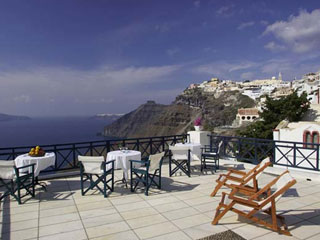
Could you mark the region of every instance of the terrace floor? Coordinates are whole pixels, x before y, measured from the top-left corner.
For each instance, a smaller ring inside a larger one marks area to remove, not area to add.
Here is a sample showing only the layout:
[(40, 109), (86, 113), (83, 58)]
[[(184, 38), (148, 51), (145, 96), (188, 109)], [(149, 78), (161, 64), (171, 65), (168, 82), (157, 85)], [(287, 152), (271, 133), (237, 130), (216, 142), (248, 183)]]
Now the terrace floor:
[[(210, 225), (221, 196), (221, 191), (213, 198), (209, 196), (215, 184), (215, 180), (224, 170), (220, 170), (215, 174), (210, 171), (203, 174), (199, 174), (199, 166), (194, 166), (191, 178), (179, 174), (171, 178), (168, 177), (168, 165), (163, 165), (163, 190), (150, 190), (150, 195), (146, 196), (142, 193), (133, 193), (121, 183), (117, 183), (114, 191), (107, 199), (100, 194), (96, 192), (81, 197), (79, 177), (71, 177), (48, 180), (47, 193), (38, 188), (35, 199), (24, 198), (24, 204), (18, 205), (16, 201), (11, 199), (1, 203), (1, 239), (118, 239), (176, 239), (197, 239), (230, 229), (246, 239), (320, 239), (320, 182), (297, 179), (298, 183), (283, 197), (277, 205), (279, 211), (285, 216), (293, 237), (284, 236), (262, 227), (251, 223), (233, 213), (228, 213), (216, 226)], [(274, 177), (265, 173), (259, 180), (260, 186), (269, 181)], [(119, 169), (116, 173), (116, 179), (122, 178), (122, 173)]]

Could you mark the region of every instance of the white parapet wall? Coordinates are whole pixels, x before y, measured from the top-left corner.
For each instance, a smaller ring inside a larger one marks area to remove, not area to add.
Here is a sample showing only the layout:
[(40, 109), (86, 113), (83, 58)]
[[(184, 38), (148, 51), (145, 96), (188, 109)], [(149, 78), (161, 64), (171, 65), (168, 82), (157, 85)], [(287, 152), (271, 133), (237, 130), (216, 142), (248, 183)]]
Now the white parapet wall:
[(190, 137), (190, 142), (193, 143), (198, 143), (202, 145), (210, 145), (210, 134), (212, 134), (208, 131), (189, 131), (188, 133)]

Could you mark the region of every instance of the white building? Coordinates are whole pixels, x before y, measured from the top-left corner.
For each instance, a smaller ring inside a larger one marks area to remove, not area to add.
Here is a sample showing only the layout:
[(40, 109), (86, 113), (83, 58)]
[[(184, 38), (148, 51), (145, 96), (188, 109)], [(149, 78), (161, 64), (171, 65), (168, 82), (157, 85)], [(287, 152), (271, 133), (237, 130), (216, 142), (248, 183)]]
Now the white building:
[(282, 121), (274, 130), (273, 135), (273, 139), (276, 141), (285, 141), (283, 142), (275, 142), (276, 145), (275, 150), (275, 162), (278, 164), (299, 166), (300, 168), (311, 169), (315, 168), (319, 164), (319, 160), (318, 151), (316, 151), (318, 145), (312, 145), (314, 144), (319, 144), (320, 122), (311, 122), (307, 121), (295, 122)]
[(275, 155), (275, 160), (277, 163), (290, 165), (294, 164), (300, 167), (308, 169), (316, 167), (320, 159), (318, 145), (312, 145), (320, 143), (320, 104), (311, 104), (310, 108), (301, 121), (297, 122), (293, 122), (283, 121), (274, 129), (273, 134), (273, 139), (276, 141), (283, 141), (281, 142), (276, 142)]
[(236, 119), (239, 124), (239, 125), (243, 125), (241, 124), (252, 122), (259, 118), (259, 113), (257, 108), (241, 108), (239, 109), (238, 110), (238, 115), (237, 113)]
[(320, 72), (316, 72), (318, 73), (311, 73), (305, 74), (301, 80), (294, 80), (292, 86), (294, 90), (296, 90), (299, 96), (304, 92), (306, 92), (308, 94), (308, 98), (312, 104), (319, 104), (320, 102), (319, 92), (320, 86)]

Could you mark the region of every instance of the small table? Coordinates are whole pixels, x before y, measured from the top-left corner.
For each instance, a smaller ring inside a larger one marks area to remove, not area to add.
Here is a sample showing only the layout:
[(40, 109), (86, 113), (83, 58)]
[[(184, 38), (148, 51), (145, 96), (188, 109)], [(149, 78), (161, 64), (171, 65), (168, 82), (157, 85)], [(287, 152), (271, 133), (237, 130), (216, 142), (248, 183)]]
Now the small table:
[[(47, 153), (45, 153), (45, 155), (41, 157), (33, 157), (28, 155), (30, 154), (25, 154), (17, 156), (15, 159), (15, 163), (16, 167), (20, 167), (31, 164), (35, 164), (34, 171), (34, 175), (36, 179), (36, 184), (38, 184), (42, 186), (45, 190), (45, 186), (41, 185), (38, 180), (38, 177), (41, 171), (51, 166), (55, 165), (55, 159), (56, 161), (55, 153), (51, 152)], [(31, 170), (31, 168), (30, 168), (26, 170), (30, 172)]]
[(201, 147), (202, 145), (198, 143), (176, 143), (175, 146), (185, 146), (189, 148), (191, 152), (191, 160), (199, 160), (200, 162), (201, 158)]
[[(112, 151), (107, 154), (107, 161), (114, 160), (115, 160), (115, 168), (117, 169), (121, 169), (124, 171), (123, 172), (124, 179), (125, 183), (128, 178), (128, 172), (130, 169), (130, 164), (129, 160), (141, 160), (141, 152), (133, 150), (121, 150), (123, 151), (118, 150), (116, 151)], [(135, 167), (140, 167), (136, 164), (135, 162)]]

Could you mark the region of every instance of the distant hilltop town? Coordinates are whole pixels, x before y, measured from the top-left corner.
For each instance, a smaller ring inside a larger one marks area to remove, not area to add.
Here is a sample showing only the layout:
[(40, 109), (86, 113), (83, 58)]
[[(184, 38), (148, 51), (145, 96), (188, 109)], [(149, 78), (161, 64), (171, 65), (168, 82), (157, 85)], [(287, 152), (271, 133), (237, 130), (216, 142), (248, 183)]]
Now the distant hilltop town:
[(273, 98), (277, 98), (291, 94), (296, 89), (299, 95), (303, 92), (307, 93), (311, 103), (319, 103), (319, 94), (318, 94), (320, 86), (320, 71), (315, 73), (308, 73), (303, 76), (301, 80), (285, 81), (282, 80), (282, 75), (283, 74), (279, 73), (278, 78), (274, 77), (267, 79), (254, 80), (250, 81), (248, 80), (241, 82), (237, 82), (229, 80), (220, 80), (217, 78), (212, 78), (208, 81), (205, 81), (200, 84), (192, 83), (187, 89), (201, 88), (205, 92), (209, 92), (216, 93), (228, 91), (239, 91), (243, 94), (251, 98), (256, 101), (263, 100), (262, 96), (268, 96)]
[(238, 91), (242, 94), (248, 96), (256, 102), (256, 108), (240, 108), (236, 117), (235, 125), (241, 125), (247, 122), (251, 122), (259, 118), (258, 110), (260, 111), (266, 99), (266, 96), (276, 99), (289, 95), (296, 90), (299, 96), (304, 92), (306, 92), (311, 104), (320, 104), (319, 94), (320, 88), (320, 71), (315, 73), (308, 73), (303, 75), (302, 79), (290, 81), (283, 81), (281, 72), (278, 74), (278, 78), (274, 77), (267, 79), (252, 80), (252, 81), (247, 80), (242, 82), (238, 82), (229, 80), (220, 80), (217, 78), (211, 78), (211, 80), (205, 81), (199, 84), (193, 83), (185, 90), (183, 94), (188, 94), (188, 90), (195, 89), (197, 88), (207, 93), (212, 93), (216, 96), (224, 92), (233, 91)]
[(192, 84), (188, 87), (169, 105), (158, 104), (153, 101), (149, 101), (131, 112), (124, 115), (104, 128), (104, 136), (129, 137), (137, 137), (158, 136), (178, 134), (182, 134), (194, 129), (193, 122), (201, 116), (204, 129), (222, 135), (232, 135), (236, 134), (237, 129), (241, 129), (252, 122), (258, 121), (260, 117), (259, 112), (264, 104), (266, 97), (277, 98), (291, 94), (295, 89), (300, 95), (303, 91), (307, 92), (309, 98), (311, 102), (320, 107), (319, 100), (320, 72), (305, 74), (301, 80), (287, 81), (283, 81), (281, 73), (277, 77), (273, 77), (269, 79), (256, 80), (240, 82), (221, 80), (217, 78), (213, 78), (200, 84)]

